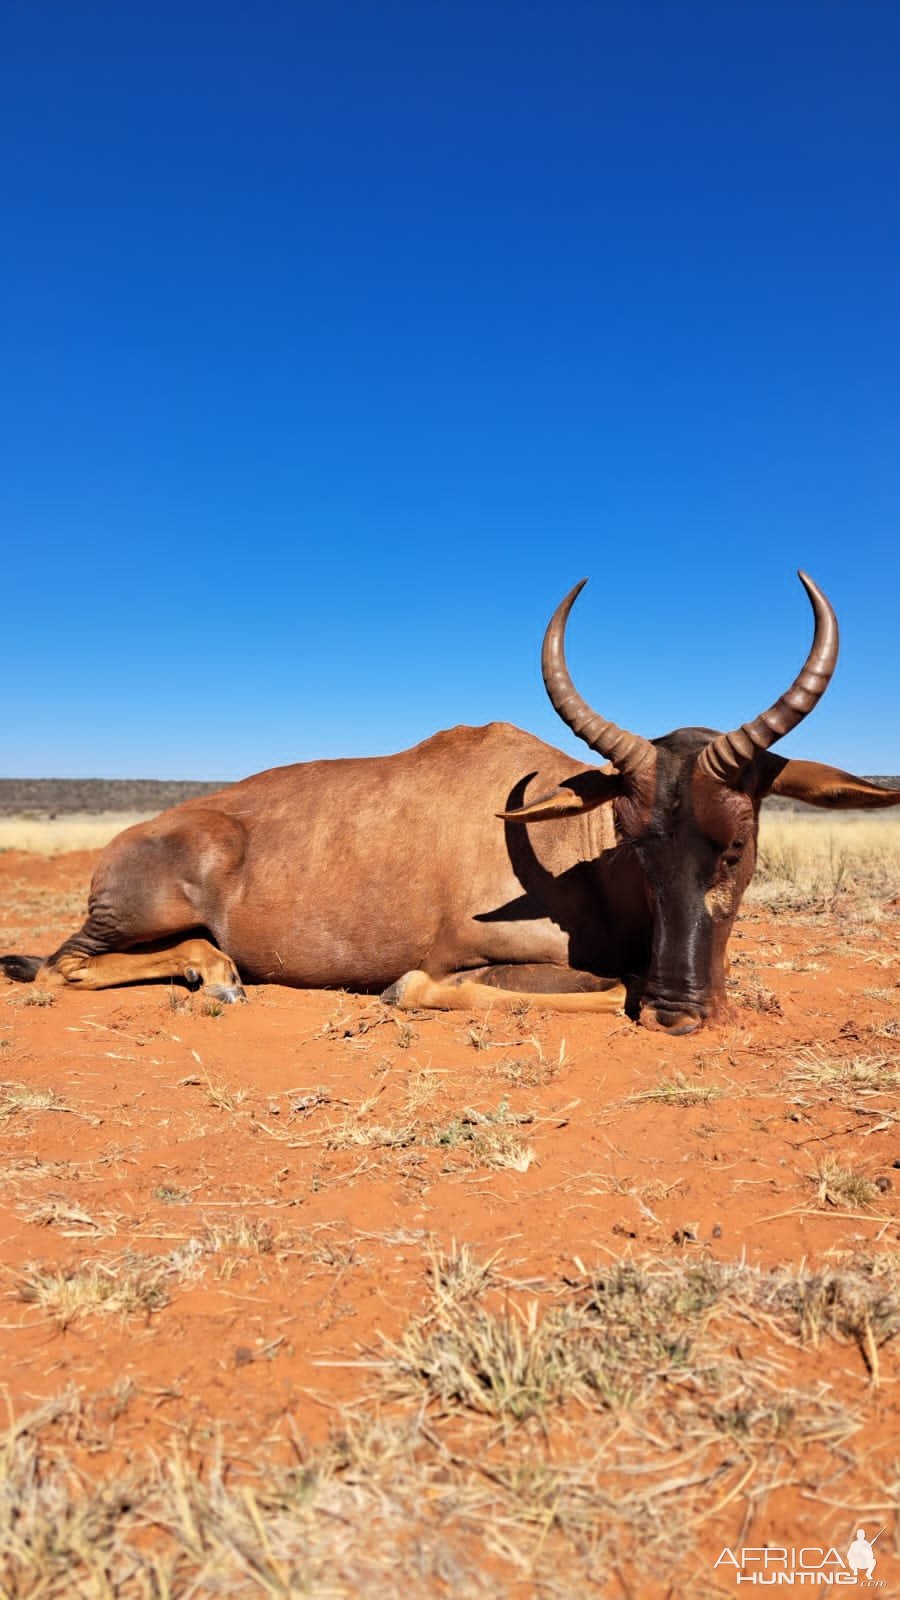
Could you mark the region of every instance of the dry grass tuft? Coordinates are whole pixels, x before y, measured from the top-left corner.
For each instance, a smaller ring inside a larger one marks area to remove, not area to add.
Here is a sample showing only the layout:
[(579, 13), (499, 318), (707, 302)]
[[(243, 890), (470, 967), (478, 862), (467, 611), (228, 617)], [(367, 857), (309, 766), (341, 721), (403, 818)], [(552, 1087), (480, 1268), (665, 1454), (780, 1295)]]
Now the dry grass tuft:
[(547, 1056), (539, 1039), (533, 1034), (516, 1043), (523, 1053), (519, 1055), (503, 1057), (489, 1063), (489, 1070), (516, 1086), (538, 1087), (551, 1083), (567, 1068), (572, 1067), (572, 1058), (568, 1055), (565, 1038), (561, 1039), (555, 1059)]
[(476, 1298), (495, 1285), (496, 1280), (494, 1271), (497, 1255), (493, 1256), (486, 1262), (480, 1262), (468, 1244), (458, 1245), (454, 1239), (449, 1252), (437, 1251), (432, 1254), (431, 1264), (433, 1291), (436, 1301), (447, 1300), (457, 1305), (472, 1298)]
[(55, 1004), (57, 996), (57, 990), (36, 985), (27, 988), (11, 999), (10, 1003), (25, 1007), (48, 1008)]
[(725, 1088), (719, 1085), (686, 1080), (682, 1074), (675, 1074), (671, 1077), (662, 1079), (659, 1083), (651, 1088), (629, 1097), (627, 1104), (653, 1102), (670, 1106), (687, 1107), (706, 1105), (726, 1094)]
[(746, 895), (747, 907), (758, 906), (777, 911), (815, 909), (844, 910), (864, 920), (877, 920), (884, 902), (896, 895), (900, 868), (900, 816), (893, 810), (876, 815), (852, 812), (832, 814), (809, 812), (793, 813), (763, 809), (761, 819), (756, 873)]
[(819, 1204), (842, 1208), (863, 1208), (874, 1203), (879, 1197), (878, 1187), (871, 1179), (845, 1166), (835, 1157), (829, 1156), (822, 1161), (813, 1178), (817, 1185)]
[(776, 993), (754, 976), (737, 985), (736, 993), (739, 1004), (746, 1009), (752, 1010), (764, 1015), (782, 1016), (783, 1012), (781, 1001)]
[(759, 1282), (754, 1302), (762, 1312), (774, 1312), (800, 1341), (817, 1347), (828, 1337), (850, 1340), (880, 1348), (900, 1334), (900, 1281), (897, 1257), (864, 1257), (842, 1268), (795, 1274), (787, 1270), (770, 1274)]
[(115, 1234), (124, 1219), (104, 1210), (101, 1216), (89, 1214), (83, 1207), (58, 1197), (51, 1197), (45, 1201), (19, 1209), (27, 1222), (42, 1227), (51, 1227), (58, 1231), (61, 1237), (95, 1237)]
[[(0, 1442), (0, 1593), (22, 1600), (172, 1600), (183, 1595), (287, 1600), (304, 1592), (323, 1595), (460, 1593), (477, 1600), (533, 1591), (553, 1600), (593, 1591), (598, 1570), (636, 1569), (646, 1590), (702, 1570), (696, 1540), (727, 1506), (736, 1528), (773, 1486), (805, 1488), (812, 1473), (841, 1507), (859, 1497), (847, 1480), (856, 1449), (865, 1457), (864, 1417), (839, 1405), (826, 1385), (803, 1388), (781, 1363), (754, 1354), (754, 1333), (775, 1327), (788, 1339), (814, 1345), (830, 1338), (857, 1345), (875, 1377), (879, 1351), (900, 1329), (897, 1257), (871, 1257), (825, 1273), (762, 1272), (721, 1262), (623, 1264), (521, 1294), (464, 1245), (430, 1258), (428, 1301), (399, 1338), (381, 1345), (368, 1406), (357, 1402), (324, 1445), (312, 1451), (299, 1440), (293, 1467), (261, 1458), (227, 1470), (216, 1452), (202, 1470), (175, 1452), (164, 1462), (147, 1458), (116, 1479), (87, 1481), (73, 1472), (66, 1446), (91, 1432), (86, 1403), (72, 1392), (13, 1422)], [(680, 1566), (672, 1571), (672, 1507), (678, 1514)], [(572, 1455), (572, 1402), (578, 1403), (579, 1451)]]
[(726, 1432), (735, 1426), (731, 1399), (736, 1381), (740, 1392), (758, 1386), (751, 1402), (744, 1394), (739, 1409), (747, 1429), (751, 1415), (767, 1437), (779, 1432), (784, 1405), (772, 1405), (767, 1380), (744, 1365), (738, 1369), (720, 1340), (708, 1339), (712, 1315), (745, 1310), (763, 1298), (771, 1311), (770, 1287), (749, 1270), (708, 1262), (681, 1268), (618, 1263), (589, 1280), (574, 1298), (542, 1309), (536, 1298), (522, 1304), (507, 1297), (499, 1310), (480, 1303), (477, 1295), (447, 1293), (441, 1281), (425, 1314), (411, 1322), (399, 1340), (384, 1343), (391, 1397), (437, 1403), (443, 1412), (461, 1409), (515, 1422), (545, 1414), (571, 1400), (615, 1410), (649, 1407), (656, 1395), (663, 1406), (681, 1391), (704, 1397), (704, 1415)]
[(810, 1047), (799, 1052), (789, 1074), (789, 1081), (817, 1087), (851, 1097), (861, 1095), (896, 1092), (900, 1085), (900, 1063), (883, 1054), (863, 1055), (844, 1058), (832, 1054), (824, 1047)]
[(248, 1096), (248, 1092), (246, 1088), (241, 1087), (233, 1089), (225, 1083), (213, 1081), (208, 1074), (204, 1074), (207, 1090), (207, 1096), (209, 1104), (217, 1109), (225, 1111), (232, 1115), (237, 1113)]
[(224, 1254), (236, 1252), (254, 1255), (271, 1254), (276, 1246), (271, 1221), (247, 1216), (240, 1216), (229, 1221), (207, 1223), (199, 1237), (199, 1243), (204, 1254)]
[(362, 1147), (369, 1148), (405, 1148), (416, 1143), (419, 1135), (418, 1125), (413, 1121), (399, 1121), (395, 1124), (371, 1123), (362, 1122), (356, 1115), (348, 1115), (343, 1122), (330, 1129), (325, 1140), (326, 1148), (337, 1149)]
[(332, 1126), (323, 1137), (327, 1149), (362, 1148), (383, 1149), (417, 1147), (421, 1149), (456, 1150), (465, 1155), (472, 1165), (525, 1172), (536, 1159), (533, 1149), (521, 1142), (514, 1129), (534, 1120), (529, 1114), (513, 1114), (504, 1098), (494, 1111), (482, 1112), (469, 1108), (444, 1123), (418, 1120), (412, 1112), (431, 1099), (440, 1083), (434, 1074), (422, 1073), (412, 1082), (405, 1113), (393, 1122), (368, 1123), (365, 1119), (369, 1104), (347, 1115), (341, 1123)]
[(72, 1268), (44, 1268), (37, 1264), (27, 1266), (16, 1277), (19, 1299), (41, 1309), (63, 1330), (82, 1317), (100, 1314), (124, 1319), (138, 1315), (148, 1316), (169, 1304), (171, 1287), (174, 1281), (190, 1275), (198, 1252), (187, 1249), (163, 1258), (141, 1256), (129, 1250), (118, 1256), (83, 1262)]
[(527, 1114), (518, 1116), (510, 1111), (507, 1101), (503, 1099), (495, 1111), (484, 1113), (468, 1108), (445, 1124), (431, 1128), (428, 1141), (438, 1147), (462, 1150), (475, 1165), (499, 1169), (509, 1169), (525, 1173), (536, 1159), (534, 1150), (522, 1142), (513, 1130), (518, 1125), (530, 1123), (533, 1119)]
[(60, 1103), (54, 1091), (48, 1088), (44, 1089), (21, 1082), (0, 1082), (0, 1121), (25, 1112), (36, 1112), (60, 1108)]

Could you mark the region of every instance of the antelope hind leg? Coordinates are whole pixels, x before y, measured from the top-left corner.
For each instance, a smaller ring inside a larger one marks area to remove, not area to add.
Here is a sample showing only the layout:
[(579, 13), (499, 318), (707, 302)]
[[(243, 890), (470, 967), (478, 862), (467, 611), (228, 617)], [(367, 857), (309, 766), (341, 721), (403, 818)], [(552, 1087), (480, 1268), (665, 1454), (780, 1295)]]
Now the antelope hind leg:
[(246, 996), (236, 967), (229, 957), (205, 939), (191, 938), (177, 943), (141, 949), (92, 955), (74, 950), (64, 950), (41, 970), (35, 981), (47, 985), (60, 982), (83, 989), (93, 990), (166, 978), (179, 978), (193, 986), (201, 983), (205, 994), (226, 1003), (244, 1000)]

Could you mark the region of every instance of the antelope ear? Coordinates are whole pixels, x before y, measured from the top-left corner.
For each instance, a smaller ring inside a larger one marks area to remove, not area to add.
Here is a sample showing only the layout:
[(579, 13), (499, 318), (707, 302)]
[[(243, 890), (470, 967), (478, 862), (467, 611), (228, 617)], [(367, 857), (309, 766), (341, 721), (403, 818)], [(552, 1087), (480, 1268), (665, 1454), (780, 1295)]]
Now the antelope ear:
[(569, 778), (547, 794), (519, 808), (500, 812), (496, 814), (503, 821), (523, 824), (582, 815), (626, 792), (627, 780), (623, 774), (585, 771)]
[(794, 799), (819, 807), (834, 809), (872, 809), (900, 804), (900, 790), (886, 789), (865, 779), (821, 763), (767, 756), (767, 766), (774, 770), (767, 787), (767, 793)]

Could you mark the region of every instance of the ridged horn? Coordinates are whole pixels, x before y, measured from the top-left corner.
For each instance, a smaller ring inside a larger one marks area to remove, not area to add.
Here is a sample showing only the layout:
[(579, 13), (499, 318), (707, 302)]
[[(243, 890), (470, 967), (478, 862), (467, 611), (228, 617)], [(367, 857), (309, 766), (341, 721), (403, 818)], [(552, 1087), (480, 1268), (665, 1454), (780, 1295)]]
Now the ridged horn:
[(773, 705), (754, 720), (712, 740), (701, 753), (697, 764), (700, 771), (726, 784), (733, 784), (758, 752), (765, 751), (792, 730), (812, 711), (827, 688), (836, 666), (839, 646), (839, 631), (835, 612), (824, 594), (806, 573), (799, 571), (798, 575), (810, 599), (815, 619), (814, 637), (806, 662), (790, 687)]
[(574, 602), (588, 579), (583, 579), (573, 588), (556, 609), (545, 633), (542, 652), (542, 671), (547, 692), (555, 710), (572, 731), (625, 775), (636, 773), (655, 758), (655, 750), (649, 740), (621, 728), (595, 713), (574, 687), (565, 659), (564, 642), (566, 623)]

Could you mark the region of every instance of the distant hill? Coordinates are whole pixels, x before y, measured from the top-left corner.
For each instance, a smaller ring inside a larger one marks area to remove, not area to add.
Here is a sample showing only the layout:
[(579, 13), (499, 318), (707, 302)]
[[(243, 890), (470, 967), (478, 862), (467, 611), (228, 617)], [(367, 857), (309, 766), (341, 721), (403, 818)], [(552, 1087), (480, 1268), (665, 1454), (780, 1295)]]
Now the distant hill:
[[(0, 779), (0, 816), (30, 818), (35, 819), (73, 814), (122, 813), (155, 813), (192, 797), (213, 793), (225, 786), (223, 782), (139, 779)], [(765, 803), (774, 810), (808, 810), (793, 800), (774, 799)], [(886, 787), (900, 788), (900, 776), (876, 776), (869, 780)]]
[(0, 779), (0, 816), (35, 818), (59, 816), (75, 813), (92, 814), (109, 812), (152, 813), (165, 809), (194, 796), (213, 793), (225, 786), (222, 782), (142, 779)]

